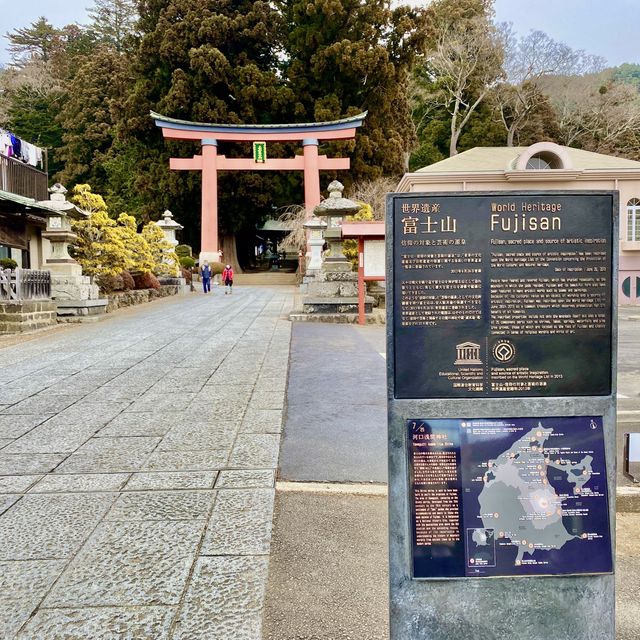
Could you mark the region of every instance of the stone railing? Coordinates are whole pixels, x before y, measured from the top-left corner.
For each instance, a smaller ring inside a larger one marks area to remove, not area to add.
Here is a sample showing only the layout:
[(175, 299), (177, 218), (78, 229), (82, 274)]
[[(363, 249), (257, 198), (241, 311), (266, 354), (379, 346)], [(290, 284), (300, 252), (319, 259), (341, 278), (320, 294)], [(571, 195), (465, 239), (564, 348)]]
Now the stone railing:
[(9, 269), (4, 270), (0, 269), (0, 301), (42, 300), (51, 298), (51, 275), (49, 271), (44, 271), (24, 269), (17, 269), (13, 270)]

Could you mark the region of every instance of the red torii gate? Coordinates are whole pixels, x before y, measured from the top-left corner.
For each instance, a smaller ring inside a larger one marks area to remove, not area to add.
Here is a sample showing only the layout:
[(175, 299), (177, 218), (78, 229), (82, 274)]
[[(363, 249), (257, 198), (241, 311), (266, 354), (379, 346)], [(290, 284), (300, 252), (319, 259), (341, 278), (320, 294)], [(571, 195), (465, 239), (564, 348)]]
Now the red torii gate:
[[(170, 158), (170, 170), (202, 170), (201, 246), (200, 260), (219, 261), (217, 201), (217, 172), (223, 170), (299, 170), (304, 172), (305, 208), (310, 212), (320, 201), (319, 170), (344, 170), (350, 167), (350, 158), (329, 158), (325, 155), (320, 156), (317, 151), (320, 141), (355, 138), (356, 128), (361, 126), (368, 112), (330, 122), (269, 125), (240, 125), (199, 123), (170, 118), (151, 111), (151, 116), (166, 138), (201, 141), (202, 153), (191, 158)], [(301, 141), (304, 155), (288, 159), (244, 159), (228, 158), (217, 153), (218, 141), (246, 142)]]

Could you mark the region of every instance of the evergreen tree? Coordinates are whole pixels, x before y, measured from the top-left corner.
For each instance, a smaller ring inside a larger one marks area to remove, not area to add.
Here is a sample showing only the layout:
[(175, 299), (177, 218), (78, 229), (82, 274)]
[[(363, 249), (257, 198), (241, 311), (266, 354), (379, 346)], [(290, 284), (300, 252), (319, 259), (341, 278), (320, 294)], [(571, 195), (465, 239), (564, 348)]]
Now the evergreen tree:
[(90, 28), (95, 35), (98, 42), (120, 53), (125, 52), (131, 43), (138, 17), (136, 0), (94, 0), (94, 6), (87, 12), (92, 20)]
[[(212, 0), (142, 0), (139, 6), (141, 39), (135, 60), (136, 80), (118, 124), (119, 135), (108, 160), (110, 184), (114, 189), (126, 181), (126, 167), (133, 171), (133, 189), (140, 197), (139, 218), (152, 219), (170, 205), (185, 224), (186, 237), (192, 244), (199, 245), (200, 200), (200, 176), (168, 171), (168, 159), (171, 155), (188, 156), (201, 150), (194, 145), (165, 141), (149, 116), (150, 110), (186, 120), (220, 123), (268, 123), (281, 120), (293, 101), (293, 93), (284, 86), (278, 75), (279, 59), (273, 44), (281, 40), (281, 21), (275, 9), (267, 2)], [(277, 175), (242, 173), (221, 176), (219, 183), (219, 209), (222, 232), (232, 233), (252, 229), (270, 208), (275, 196), (271, 188), (278, 183)], [(251, 154), (248, 146), (221, 145), (219, 151), (229, 156)]]
[(30, 26), (16, 29), (12, 32), (6, 34), (9, 44), (8, 49), (12, 56), (14, 64), (20, 66), (35, 59), (48, 62), (63, 45), (63, 32), (52, 25), (45, 17), (41, 16), (37, 21), (33, 22)]
[[(67, 184), (89, 182), (99, 191), (108, 195), (108, 188), (104, 162), (114, 140), (116, 122), (132, 81), (129, 60), (114, 50), (101, 46), (96, 49), (79, 68), (68, 86), (68, 97), (57, 117), (57, 121), (64, 132), (62, 137), (59, 156), (64, 163), (64, 169), (56, 176), (57, 180)], [(114, 207), (118, 210), (128, 209), (127, 205)]]
[(287, 22), (286, 59), (285, 75), (296, 97), (294, 108), (296, 118), (309, 121), (327, 121), (367, 111), (368, 115), (362, 128), (358, 131), (357, 142), (333, 143), (326, 145), (330, 153), (350, 152), (352, 162), (349, 176), (341, 176), (341, 180), (375, 178), (381, 175), (399, 175), (405, 169), (409, 151), (415, 141), (407, 99), (406, 83), (409, 66), (424, 42), (424, 12), (402, 6), (392, 11), (386, 0), (280, 0), (279, 5)]

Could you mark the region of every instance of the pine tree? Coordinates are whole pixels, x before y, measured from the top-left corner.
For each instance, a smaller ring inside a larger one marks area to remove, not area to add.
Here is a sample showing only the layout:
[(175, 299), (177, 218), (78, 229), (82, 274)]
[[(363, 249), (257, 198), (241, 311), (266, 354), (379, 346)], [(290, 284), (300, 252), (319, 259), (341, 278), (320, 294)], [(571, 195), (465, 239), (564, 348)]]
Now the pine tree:
[(20, 28), (6, 34), (9, 44), (8, 49), (12, 56), (14, 64), (19, 66), (35, 59), (49, 62), (53, 56), (63, 45), (63, 31), (57, 29), (42, 16), (28, 27)]

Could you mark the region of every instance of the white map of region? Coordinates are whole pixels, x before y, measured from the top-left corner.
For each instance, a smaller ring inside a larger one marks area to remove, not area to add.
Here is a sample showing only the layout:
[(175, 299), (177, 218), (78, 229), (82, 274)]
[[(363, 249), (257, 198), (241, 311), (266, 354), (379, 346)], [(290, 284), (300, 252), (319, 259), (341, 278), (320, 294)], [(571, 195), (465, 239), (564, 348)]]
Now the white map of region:
[(480, 514), (484, 527), (494, 529), (498, 539), (507, 539), (517, 547), (516, 565), (522, 564), (525, 554), (534, 555), (536, 551), (560, 549), (570, 540), (579, 537), (568, 532), (562, 521), (562, 501), (547, 479), (547, 467), (553, 467), (566, 473), (568, 482), (574, 485), (574, 492), (579, 493), (592, 476), (592, 456), (586, 454), (577, 465), (545, 451), (545, 445), (553, 432), (553, 428), (544, 428), (539, 424), (516, 442), (496, 459), (489, 462), (484, 478), (484, 486), (479, 496)]

